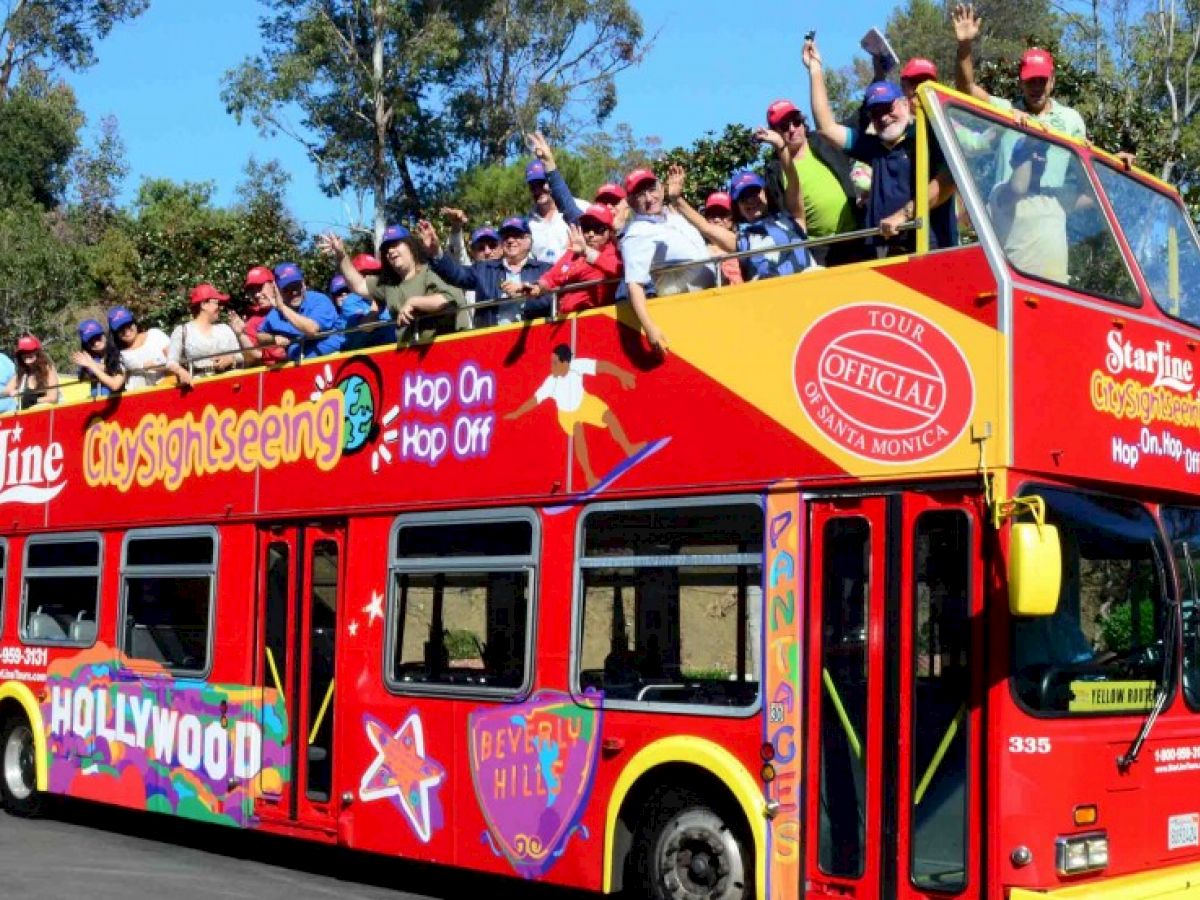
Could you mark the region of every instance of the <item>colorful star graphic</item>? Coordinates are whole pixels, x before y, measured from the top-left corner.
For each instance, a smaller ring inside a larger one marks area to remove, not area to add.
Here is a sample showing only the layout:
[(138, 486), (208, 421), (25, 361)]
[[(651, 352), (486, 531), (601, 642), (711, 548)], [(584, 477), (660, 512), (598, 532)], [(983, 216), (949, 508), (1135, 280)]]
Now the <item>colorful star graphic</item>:
[(445, 770), (436, 760), (426, 757), (422, 721), (414, 709), (394, 733), (382, 722), (368, 715), (363, 717), (367, 736), (378, 755), (364, 774), (360, 785), (359, 796), (364, 802), (388, 798), (403, 812), (420, 840), (427, 843), (431, 838), (433, 829), (441, 826), (441, 807), (436, 795), (436, 789), (445, 780)]
[(359, 623), (355, 620), (351, 620), (348, 627), (349, 634), (353, 637), (357, 635), (359, 627)]
[(372, 591), (371, 600), (369, 604), (363, 608), (363, 612), (367, 614), (368, 618), (368, 626), (373, 625), (376, 619), (380, 619), (384, 617), (383, 607), (384, 595), (380, 592)]

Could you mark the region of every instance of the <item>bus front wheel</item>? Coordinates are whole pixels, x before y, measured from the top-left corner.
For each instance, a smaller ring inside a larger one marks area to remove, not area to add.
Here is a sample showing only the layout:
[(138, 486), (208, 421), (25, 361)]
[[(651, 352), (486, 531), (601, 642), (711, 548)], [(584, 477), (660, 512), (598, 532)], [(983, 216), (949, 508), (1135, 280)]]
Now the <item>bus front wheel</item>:
[(752, 896), (748, 867), (752, 864), (745, 851), (745, 843), (735, 830), (732, 823), (695, 792), (678, 788), (664, 788), (651, 798), (635, 839), (635, 846), (638, 895), (660, 900), (744, 900)]
[(0, 729), (0, 803), (9, 814), (25, 817), (33, 816), (39, 811), (41, 798), (36, 789), (36, 763), (34, 737), (29, 725), (23, 718), (9, 718)]

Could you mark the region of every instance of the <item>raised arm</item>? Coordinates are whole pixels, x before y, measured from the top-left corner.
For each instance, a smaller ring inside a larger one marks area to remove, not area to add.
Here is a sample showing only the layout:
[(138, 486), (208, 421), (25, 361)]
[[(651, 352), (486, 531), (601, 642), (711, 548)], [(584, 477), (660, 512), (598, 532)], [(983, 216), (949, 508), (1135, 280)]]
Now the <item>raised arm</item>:
[(544, 135), (539, 131), (527, 136), (530, 147), (535, 157), (543, 162), (551, 195), (558, 209), (568, 224), (575, 224), (585, 211), (576, 204), (574, 196), (557, 166), (553, 151)]
[(753, 134), (754, 138), (761, 143), (767, 143), (773, 147), (781, 168), (784, 187), (783, 205), (786, 212), (803, 228), (807, 229), (802, 188), (791, 151), (779, 133), (766, 127), (758, 127)]
[(346, 252), (342, 239), (334, 233), (330, 232), (321, 236), (318, 240), (318, 245), (323, 252), (333, 257), (350, 290), (359, 295), (366, 297), (369, 293), (367, 283), (363, 275), (355, 269), (350, 258)]
[(975, 83), (973, 67), (973, 43), (980, 33), (982, 20), (975, 12), (973, 5), (959, 3), (951, 14), (957, 43), (955, 85), (958, 90), (985, 102), (990, 101), (991, 95)]
[(837, 147), (843, 148), (847, 146), (851, 131), (836, 121), (829, 102), (827, 89), (824, 80), (822, 59), (813, 39), (807, 39), (802, 50), (802, 60), (810, 75), (810, 98), (815, 123), (819, 132), (834, 143)]
[(736, 236), (729, 230), (711, 223), (688, 203), (682, 194), (685, 178), (685, 170), (677, 164), (669, 168), (665, 188), (665, 201), (698, 230), (705, 239), (727, 253), (736, 252)]

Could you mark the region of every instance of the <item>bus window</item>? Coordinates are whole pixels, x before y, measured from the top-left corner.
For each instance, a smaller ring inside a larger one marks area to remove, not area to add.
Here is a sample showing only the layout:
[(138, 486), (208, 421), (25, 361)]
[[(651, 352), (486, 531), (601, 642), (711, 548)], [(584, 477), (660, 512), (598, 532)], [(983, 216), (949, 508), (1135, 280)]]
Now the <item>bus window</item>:
[(1066, 714), (1135, 714), (1151, 708), (1164, 673), (1163, 646), (1170, 609), (1166, 602), (1165, 553), (1154, 521), (1144, 507), (1129, 501), (1044, 487), (1027, 489), (1046, 499), (1046, 522), (1058, 526), (1062, 542), (1063, 572), (1057, 611), (1052, 616), (1013, 620), (1012, 655), (1013, 689), (1020, 702), (1033, 712)]
[(1182, 210), (1172, 197), (1159, 193), (1143, 182), (1098, 162), (1094, 169), (1157, 305), (1167, 314), (1200, 326), (1200, 248)]
[(966, 887), (967, 859), (967, 716), (969, 678), (969, 528), (967, 516), (959, 510), (923, 513), (916, 521), (914, 548), (915, 590), (912, 705), (912, 811), (911, 870), (914, 883), (925, 890), (954, 891)]
[(1184, 697), (1192, 711), (1200, 711), (1200, 508), (1162, 507), (1161, 515), (1167, 535), (1173, 547), (1180, 588), (1184, 655), (1183, 660)]
[(86, 646), (94, 644), (96, 640), (100, 576), (101, 540), (98, 535), (31, 536), (26, 543), (24, 574), (24, 603), (20, 637), (26, 642)]
[(757, 501), (592, 508), (583, 519), (582, 587), (576, 660), (579, 688), (602, 690), (607, 703), (616, 702), (746, 708), (757, 702), (764, 513)]
[(157, 663), (171, 672), (202, 673), (208, 669), (214, 579), (216, 568), (216, 534), (211, 528), (197, 531), (180, 530), (131, 532), (126, 536), (122, 573), (124, 608), (122, 612), (121, 648), (129, 659)]
[(1131, 305), (1139, 305), (1140, 296), (1080, 157), (1074, 150), (952, 105), (946, 112), (1001, 247), (1013, 267), (1026, 275)]
[(310, 613), (309, 694), (308, 721), (305, 731), (308, 735), (306, 796), (312, 800), (327, 801), (331, 793), (333, 766), (333, 717), (328, 708), (334, 687), (339, 567), (337, 542), (330, 540), (319, 540), (313, 545), (310, 579)]
[(399, 519), (393, 540), (388, 685), (401, 690), (445, 689), (516, 693), (528, 683), (533, 589), (536, 571), (534, 519), (531, 514), (505, 514), (500, 516), (477, 514), (466, 517), (411, 517)]

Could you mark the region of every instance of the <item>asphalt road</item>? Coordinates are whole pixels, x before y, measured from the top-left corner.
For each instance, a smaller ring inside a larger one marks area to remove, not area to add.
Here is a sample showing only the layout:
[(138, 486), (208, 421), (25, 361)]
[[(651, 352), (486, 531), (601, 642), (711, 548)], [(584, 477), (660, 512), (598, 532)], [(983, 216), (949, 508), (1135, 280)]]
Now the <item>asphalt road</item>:
[(539, 900), (583, 900), (591, 895), (543, 888), (516, 880), (475, 875), (288, 840), (79, 803), (55, 803), (40, 820), (19, 820), (0, 813), (0, 896), (7, 900), (205, 900), (216, 898), (243, 900), (444, 900), (464, 898)]

